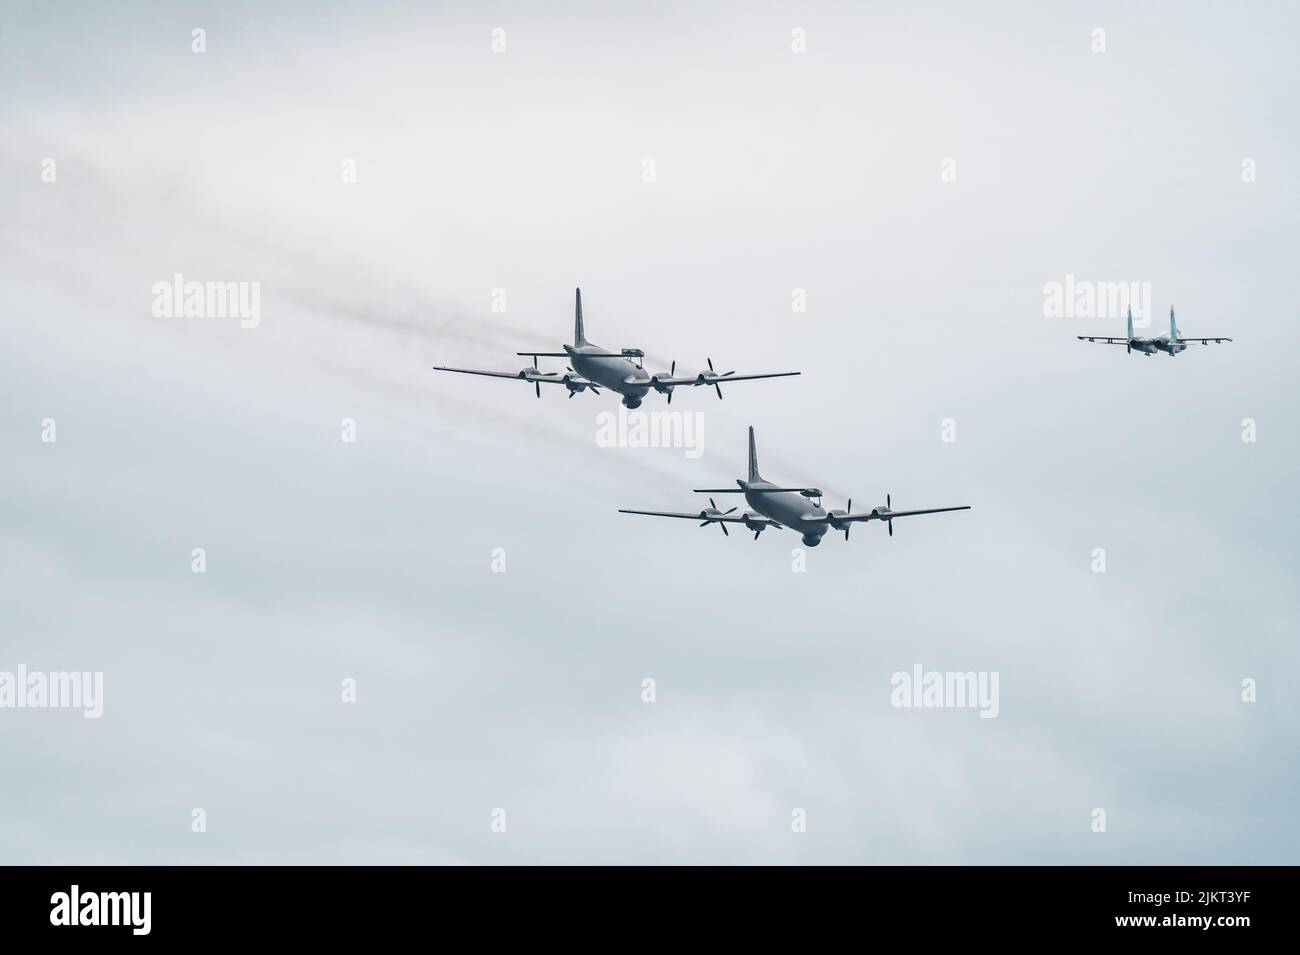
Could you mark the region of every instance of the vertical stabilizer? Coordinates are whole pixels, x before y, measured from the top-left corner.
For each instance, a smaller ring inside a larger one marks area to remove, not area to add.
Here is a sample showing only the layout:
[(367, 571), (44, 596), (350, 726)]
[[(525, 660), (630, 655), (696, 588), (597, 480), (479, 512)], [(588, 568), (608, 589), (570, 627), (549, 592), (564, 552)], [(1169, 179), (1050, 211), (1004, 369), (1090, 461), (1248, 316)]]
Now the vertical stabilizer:
[(762, 480), (758, 467), (754, 429), (751, 425), (749, 428), (749, 454), (748, 481), (752, 483)]
[(1131, 310), (1131, 304), (1128, 309), (1127, 318), (1127, 336), (1128, 340), (1133, 341), (1134, 335), (1133, 320)]
[(574, 346), (581, 346), (587, 344), (584, 332), (581, 296), (580, 287), (575, 290), (576, 299), (575, 310), (575, 319)]
[(1178, 334), (1176, 326), (1175, 315), (1173, 306), (1171, 304), (1170, 315), (1170, 341), (1178, 341)]

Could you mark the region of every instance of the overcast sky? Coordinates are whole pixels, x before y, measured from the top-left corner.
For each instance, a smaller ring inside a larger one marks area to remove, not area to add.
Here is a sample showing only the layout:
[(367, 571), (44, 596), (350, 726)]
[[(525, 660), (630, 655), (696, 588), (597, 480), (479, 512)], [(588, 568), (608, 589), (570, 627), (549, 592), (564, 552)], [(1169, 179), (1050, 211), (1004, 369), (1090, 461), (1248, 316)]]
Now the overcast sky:
[[(0, 45), (0, 670), (102, 671), (104, 713), (1, 708), (0, 862), (1294, 863), (1300, 861), (1297, 610), (1297, 148), (1296, 9), (1285, 3), (830, 4), (480, 5), (46, 4), (6, 2)], [(803, 377), (678, 392), (671, 410), (703, 414), (704, 453), (597, 446), (597, 415), (617, 400), (432, 372), (433, 364), (516, 370), (515, 351), (570, 342), (576, 285), (594, 342), (644, 348), (651, 367), (803, 371)], [(617, 514), (618, 507), (694, 510), (700, 488), (743, 476), (749, 424), (768, 479), (824, 487), (829, 507), (973, 505), (972, 510), (829, 534), (799, 572), (794, 533), (749, 534)], [(1123, 318), (1047, 318), (1044, 285), (1081, 280), (1150, 283), (1155, 334), (1175, 304), (1181, 332), (1236, 340), (1151, 359), (1074, 337), (1123, 334)], [(999, 714), (891, 706), (891, 675), (915, 667), (999, 674)], [(186, 280), (260, 282), (260, 320), (155, 317), (153, 283)]]

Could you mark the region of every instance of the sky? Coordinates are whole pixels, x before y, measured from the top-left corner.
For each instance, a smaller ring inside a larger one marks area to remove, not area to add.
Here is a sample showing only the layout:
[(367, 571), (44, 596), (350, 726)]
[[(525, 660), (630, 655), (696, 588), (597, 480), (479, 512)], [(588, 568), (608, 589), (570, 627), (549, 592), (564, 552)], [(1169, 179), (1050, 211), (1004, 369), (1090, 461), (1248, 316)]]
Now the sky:
[[(487, 4), (5, 3), (0, 57), (0, 671), (101, 672), (104, 712), (0, 707), (0, 862), (43, 864), (928, 864), (1289, 863), (1300, 861), (1297, 605), (1297, 327), (1293, 275), (1300, 86), (1292, 46), (1300, 14), (1286, 3), (678, 3), (655, 6)], [(702, 423), (703, 450), (601, 446), (597, 420), (617, 399), (433, 372), (434, 364), (515, 371), (519, 352), (570, 342), (576, 286), (593, 342), (645, 349), (647, 368), (801, 371), (801, 377), (678, 391), (670, 410)], [(807, 550), (789, 530), (750, 535), (617, 513), (620, 507), (696, 511), (702, 488), (744, 477), (748, 425), (768, 480), (817, 485), (832, 507), (972, 505), (969, 511), (859, 526)], [(1122, 316), (1049, 316), (1044, 287), (1067, 281), (1149, 283), (1155, 335), (1173, 304), (1183, 335), (1231, 335), (1233, 342), (1147, 358), (1075, 337), (1124, 334)], [(259, 320), (155, 315), (155, 283), (258, 282)], [(998, 709), (894, 706), (893, 677), (923, 671), (997, 674)]]

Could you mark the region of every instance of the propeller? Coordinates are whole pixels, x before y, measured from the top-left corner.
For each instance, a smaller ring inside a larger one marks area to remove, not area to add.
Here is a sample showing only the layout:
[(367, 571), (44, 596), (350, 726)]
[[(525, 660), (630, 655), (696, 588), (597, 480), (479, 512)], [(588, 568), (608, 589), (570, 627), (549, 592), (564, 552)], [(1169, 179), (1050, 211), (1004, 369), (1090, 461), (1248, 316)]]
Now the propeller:
[(712, 497), (709, 497), (710, 508), (701, 512), (700, 517), (703, 518), (702, 523), (698, 526), (705, 527), (714, 522), (718, 523), (725, 536), (729, 536), (729, 532), (724, 522), (715, 519), (726, 516), (737, 510), (737, 507), (733, 507), (725, 512), (719, 511)]
[(760, 535), (769, 525), (761, 521), (756, 523), (751, 520), (752, 514), (748, 512), (743, 515), (745, 526), (749, 529), (754, 531), (754, 540), (758, 540)]
[[(535, 392), (538, 399), (541, 397), (540, 382), (535, 381)], [(534, 371), (539, 371), (537, 355), (533, 355), (533, 365)]]
[(712, 383), (719, 399), (723, 399), (718, 379), (726, 377), (735, 374), (735, 370), (729, 371), (720, 375), (716, 374), (711, 358), (705, 358), (709, 369), (711, 381), (708, 383)]
[[(584, 383), (580, 384), (573, 382), (566, 376), (565, 380), (565, 384), (569, 392), (568, 398), (573, 398), (576, 393), (589, 389), (598, 396), (601, 392), (594, 383)], [(566, 365), (566, 369), (571, 375), (578, 376), (572, 367)]]
[[(661, 381), (658, 373), (650, 376), (650, 387), (659, 393), (667, 396), (667, 403), (671, 404), (673, 394), (675, 386), (671, 384), (666, 384)], [(670, 379), (675, 377), (675, 370), (676, 364), (675, 359), (671, 364), (669, 375), (667, 377)]]
[[(892, 508), (891, 498), (888, 492), (886, 498), (886, 510), (891, 512)], [(893, 529), (892, 518), (887, 521), (889, 536), (893, 537)]]
[(846, 517), (852, 513), (852, 500), (850, 497), (847, 502), (846, 509), (842, 511), (832, 509), (828, 512), (829, 524), (834, 530), (843, 530), (846, 541), (849, 539), (849, 533), (852, 525), (848, 522), (843, 522), (839, 519)]

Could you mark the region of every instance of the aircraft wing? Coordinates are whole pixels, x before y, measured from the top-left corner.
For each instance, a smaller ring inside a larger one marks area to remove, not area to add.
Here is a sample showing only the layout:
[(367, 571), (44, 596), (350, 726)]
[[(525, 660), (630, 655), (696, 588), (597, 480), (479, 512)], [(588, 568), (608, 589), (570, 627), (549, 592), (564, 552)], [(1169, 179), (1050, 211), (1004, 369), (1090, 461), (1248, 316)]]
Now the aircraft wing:
[(819, 516), (805, 515), (800, 519), (808, 523), (829, 523), (833, 521), (837, 523), (863, 522), (873, 520), (891, 520), (902, 517), (946, 512), (970, 509), (970, 505), (938, 508), (907, 510), (892, 510), (851, 513), (846, 515), (825, 515)]
[(1128, 344), (1129, 340), (1125, 338), (1120, 338), (1093, 336), (1077, 336), (1078, 340), (1084, 341), (1105, 343), (1106, 344)]
[[(628, 509), (619, 509), (620, 513), (665, 517), (724, 523), (745, 523), (745, 517), (741, 515), (723, 514), (708, 515), (705, 511), (687, 512), (666, 512)], [(775, 523), (764, 517), (757, 515), (751, 515), (751, 523)]]
[(543, 372), (533, 369), (527, 369), (516, 372), (505, 372), (434, 366), (434, 370), (510, 379), (517, 379), (537, 384), (544, 383), (564, 384), (567, 382), (578, 388), (589, 388), (598, 393), (599, 385), (584, 378), (571, 374), (566, 375), (550, 372)]
[(1198, 342), (1205, 344), (1210, 342), (1221, 343), (1234, 341), (1229, 337), (1215, 336), (1198, 338), (1194, 337), (1183, 337), (1180, 332), (1178, 339), (1179, 342)]
[(769, 527), (781, 527), (778, 522), (752, 511), (739, 515), (732, 513), (735, 508), (727, 512), (723, 512), (703, 510), (695, 512), (668, 512), (626, 509), (620, 509), (620, 513), (686, 519), (700, 521), (700, 526), (716, 523), (720, 525), (724, 533), (729, 535), (726, 524), (741, 524), (754, 531), (756, 540), (761, 531)]
[(456, 368), (440, 366), (434, 366), (434, 370), (504, 378), (517, 378), (522, 380), (526, 380), (524, 372), (502, 372), (483, 370), (477, 370)]
[(695, 384), (710, 385), (745, 380), (752, 380), (796, 376), (801, 375), (801, 372), (796, 371), (792, 372), (768, 373), (741, 375), (734, 374), (718, 375), (701, 375), (692, 380)]
[[(794, 376), (802, 375), (800, 371), (788, 372), (741, 375), (735, 374), (719, 375), (703, 372), (694, 376), (684, 376), (652, 375), (652, 381), (664, 386), (710, 386), (737, 381), (763, 379)], [(628, 380), (632, 384), (639, 383), (634, 380)], [(641, 380), (642, 385), (649, 383)]]

